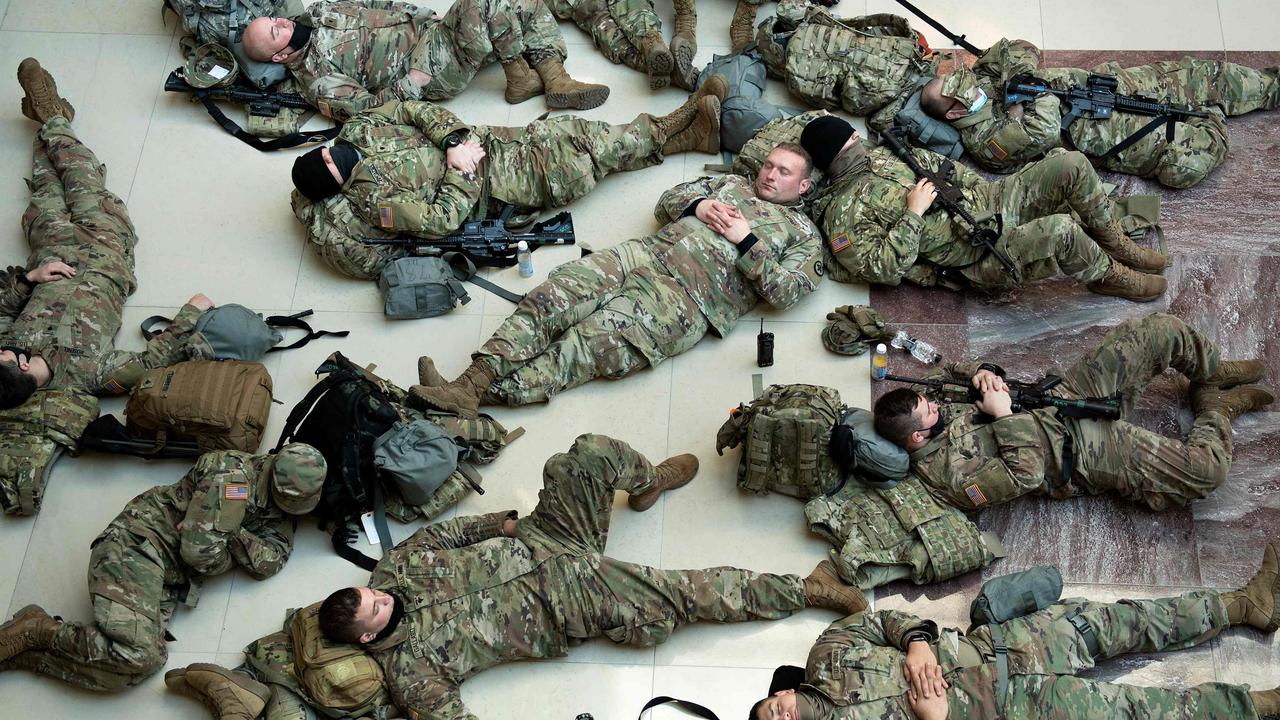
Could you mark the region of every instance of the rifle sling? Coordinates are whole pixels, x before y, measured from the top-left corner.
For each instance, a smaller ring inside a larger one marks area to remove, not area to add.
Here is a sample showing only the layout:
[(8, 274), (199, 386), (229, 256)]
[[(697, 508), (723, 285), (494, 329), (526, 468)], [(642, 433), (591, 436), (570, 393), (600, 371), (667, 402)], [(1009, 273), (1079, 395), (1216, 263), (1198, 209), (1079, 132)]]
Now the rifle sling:
[(252, 135), (231, 119), (216, 105), (206, 92), (198, 90), (193, 94), (204, 106), (211, 117), (228, 133), (259, 151), (266, 152), (295, 147), (306, 143), (323, 142), (334, 139), (342, 127), (338, 126), (321, 131), (306, 133), (297, 132), (267, 141)]
[(470, 282), (515, 304), (519, 304), (523, 299), (525, 295), (512, 292), (478, 275), (474, 262), (462, 252), (447, 252), (441, 256), (449, 266), (458, 280)]
[[(1167, 141), (1172, 141), (1176, 117), (1170, 114), (1158, 116), (1095, 159), (1099, 161), (1109, 160), (1133, 145), (1162, 125), (1166, 126)], [(1061, 128), (1061, 135), (1071, 149), (1078, 149), (1070, 130), (1070, 125), (1080, 118), (1076, 115), (1071, 122)]]

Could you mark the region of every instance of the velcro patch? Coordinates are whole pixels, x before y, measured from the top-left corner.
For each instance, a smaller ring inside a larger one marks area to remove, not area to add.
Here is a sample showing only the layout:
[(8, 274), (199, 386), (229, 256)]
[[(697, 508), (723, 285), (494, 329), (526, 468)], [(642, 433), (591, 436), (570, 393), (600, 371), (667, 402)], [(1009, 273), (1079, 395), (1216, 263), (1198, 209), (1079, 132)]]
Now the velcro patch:
[(224, 499), (229, 500), (234, 500), (247, 501), (249, 497), (249, 486), (246, 484), (229, 483), (224, 486)]
[(988, 501), (979, 486), (975, 483), (965, 487), (964, 490), (966, 494), (975, 507), (980, 507), (986, 504)]
[(831, 248), (833, 253), (838, 253), (849, 248), (851, 245), (851, 241), (847, 232), (842, 232), (832, 237), (830, 241)]
[(316, 104), (320, 113), (326, 117), (333, 118), (329, 102), (325, 100), (318, 100)]
[(1000, 145), (996, 139), (992, 138), (986, 142), (988, 151), (999, 160), (1004, 161), (1008, 156), (1007, 151)]
[(394, 209), (389, 205), (378, 205), (379, 223), (382, 228), (394, 228)]

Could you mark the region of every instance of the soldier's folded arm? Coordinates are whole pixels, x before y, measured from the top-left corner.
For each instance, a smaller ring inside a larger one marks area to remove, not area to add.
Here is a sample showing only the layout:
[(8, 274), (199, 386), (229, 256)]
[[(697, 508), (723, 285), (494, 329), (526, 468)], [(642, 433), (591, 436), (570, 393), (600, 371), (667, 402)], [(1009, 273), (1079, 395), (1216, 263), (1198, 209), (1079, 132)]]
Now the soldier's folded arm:
[(837, 261), (859, 279), (866, 282), (888, 285), (898, 285), (909, 268), (916, 263), (921, 240), (924, 230), (924, 221), (922, 217), (906, 210), (904, 205), (901, 217), (888, 228), (866, 217), (857, 218), (848, 232), (849, 247), (834, 254)]
[[(308, 100), (327, 116), (340, 121), (344, 121), (369, 108), (374, 107), (395, 99), (406, 99), (394, 86), (387, 87), (376, 93), (371, 93), (357, 80), (339, 72), (334, 68), (326, 68), (327, 72), (313, 73), (305, 69), (295, 71), (295, 75), (308, 95)], [(416, 99), (416, 93), (407, 99)]]
[(660, 197), (656, 204), (654, 214), (657, 221), (663, 225), (680, 219), (695, 201), (713, 196), (716, 180), (707, 176), (693, 181), (686, 182), (668, 189)]
[(1004, 369), (996, 364), (979, 360), (959, 361), (946, 364), (943, 369), (947, 378), (955, 382), (969, 383), (980, 370), (988, 370), (1003, 378), (1007, 375)]
[(183, 561), (200, 574), (211, 575), (228, 571), (234, 563), (229, 544), (240, 528), (246, 513), (248, 501), (241, 493), (228, 492), (228, 486), (244, 485), (245, 478), (237, 473), (209, 471), (206, 460), (191, 470), (188, 477), (194, 474), (198, 481), (180, 529), (180, 554)]
[(489, 539), (503, 536), (503, 525), (505, 520), (517, 518), (517, 511), (496, 512), (477, 516), (468, 516), (436, 523), (422, 527), (402, 543), (402, 547), (416, 546), (425, 549), (441, 550), (468, 546)]
[(408, 101), (396, 103), (390, 103), (384, 107), (387, 115), (395, 124), (412, 126), (424, 133), (434, 146), (439, 147), (450, 134), (461, 131), (469, 131), (470, 127), (451, 111), (433, 102), (425, 101)]
[(287, 561), (292, 551), (294, 519), (290, 517), (284, 517), (253, 529), (242, 527), (236, 534), (232, 549), (236, 562), (253, 577), (260, 580), (270, 577), (279, 572)]
[(190, 357), (190, 339), (196, 323), (204, 311), (187, 302), (174, 317), (171, 324), (148, 341), (144, 350), (138, 352), (117, 350), (110, 351), (99, 365), (98, 374), (94, 380), (91, 390), (94, 394), (124, 394), (140, 379), (145, 371), (174, 364)]
[[(936, 639), (938, 635), (937, 625), (932, 621), (925, 620), (911, 614), (892, 610), (883, 610), (875, 612), (866, 612), (843, 619), (832, 624), (832, 628), (839, 627), (844, 630), (847, 636), (860, 642), (849, 644), (853, 648), (864, 648), (869, 651), (878, 647), (893, 647), (906, 651), (908, 644), (908, 639), (913, 635), (922, 633), (929, 636), (930, 640)], [(856, 659), (846, 655), (846, 662)]]
[(448, 168), (434, 197), (429, 202), (410, 190), (400, 190), (383, 195), (377, 192), (370, 197), (368, 212), (370, 223), (385, 230), (393, 230), (428, 238), (442, 238), (459, 229), (478, 201), (481, 193), (481, 184), (477, 175), (468, 175), (454, 168)]
[(26, 280), (26, 269), (20, 266), (10, 266), (0, 277), (0, 314), (14, 319), (21, 313), (35, 286)]
[(823, 253), (820, 235), (814, 230), (802, 233), (784, 249), (781, 258), (775, 260), (767, 244), (762, 242), (757, 242), (747, 249), (737, 260), (737, 268), (751, 281), (759, 295), (772, 306), (779, 309), (787, 309), (815, 290), (821, 278), (815, 271), (816, 263), (820, 261)]

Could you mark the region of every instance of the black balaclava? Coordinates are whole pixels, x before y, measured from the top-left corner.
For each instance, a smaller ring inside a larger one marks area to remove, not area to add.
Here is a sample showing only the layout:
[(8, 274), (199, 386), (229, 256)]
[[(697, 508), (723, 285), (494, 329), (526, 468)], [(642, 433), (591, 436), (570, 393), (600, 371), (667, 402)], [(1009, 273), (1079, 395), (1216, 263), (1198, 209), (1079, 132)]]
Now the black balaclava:
[(315, 148), (296, 159), (292, 169), (292, 179), (295, 186), (304, 196), (314, 202), (318, 202), (339, 192), (342, 185), (334, 179), (323, 158), (322, 152), (323, 148)]

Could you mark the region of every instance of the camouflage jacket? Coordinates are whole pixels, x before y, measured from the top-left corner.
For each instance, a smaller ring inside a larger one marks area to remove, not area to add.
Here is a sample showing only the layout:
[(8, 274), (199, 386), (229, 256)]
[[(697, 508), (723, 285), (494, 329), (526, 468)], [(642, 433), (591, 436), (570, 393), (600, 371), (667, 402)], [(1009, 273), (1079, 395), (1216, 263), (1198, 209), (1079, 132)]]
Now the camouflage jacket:
[[(216, 451), (202, 455), (191, 470), (178, 483), (151, 488), (130, 501), (99, 538), (123, 532), (150, 541), (165, 569), (165, 585), (199, 584), (200, 578), (217, 575), (237, 565), (259, 580), (272, 576), (282, 568), (292, 551), (295, 519), (281, 511), (272, 500), (267, 456), (234, 451)], [(194, 604), (195, 593), (188, 593), (187, 604)]]
[[(718, 335), (726, 335), (741, 316), (752, 309), (761, 298), (777, 309), (787, 309), (815, 290), (822, 277), (821, 237), (813, 223), (803, 213), (798, 203), (788, 207), (759, 199), (750, 181), (736, 174), (714, 178), (706, 177), (668, 189), (659, 199), (654, 215), (665, 227), (643, 239), (658, 260), (693, 299)], [(736, 208), (748, 222), (757, 240), (744, 255), (736, 246), (685, 211), (696, 201), (705, 198), (718, 200)]]
[[(966, 229), (935, 204), (922, 217), (907, 210), (906, 195), (918, 180), (910, 168), (885, 147), (877, 147), (868, 153), (866, 169), (859, 171), (852, 169), (828, 178), (819, 188), (812, 203), (813, 215), (826, 237), (827, 265), (832, 268), (832, 278), (842, 282), (866, 282), (896, 286), (904, 278), (923, 284), (934, 284), (928, 278), (932, 267), (963, 267), (982, 259), (983, 250), (968, 244)], [(963, 191), (966, 209), (980, 222), (1000, 208), (1000, 185), (988, 182), (964, 165), (954, 164), (953, 183)], [(923, 167), (936, 171), (947, 158), (918, 147), (911, 152)]]
[[(971, 510), (1008, 501), (1026, 494), (1047, 492), (1061, 479), (1063, 439), (1068, 429), (1051, 408), (1019, 412), (988, 422), (971, 403), (949, 403), (940, 408), (945, 424), (943, 432), (910, 454), (912, 471), (937, 498), (957, 508)], [(953, 380), (967, 383), (978, 370), (978, 363), (953, 363), (945, 369)]]
[[(288, 66), (305, 96), (326, 116), (345, 121), (364, 109), (395, 99), (443, 99), (453, 94), (440, 92), (435, 78), (423, 89), (408, 79), (410, 55), (426, 51), (433, 58), (448, 58), (447, 33), (433, 32), (440, 19), (429, 9), (402, 2), (383, 0), (335, 0), (311, 4), (307, 10), (314, 31), (307, 45)], [(428, 43), (430, 48), (418, 49), (419, 43)]]
[(566, 633), (522, 632), (527, 627), (549, 628), (562, 625), (549, 601), (541, 568), (549, 558), (545, 553), (535, 554), (523, 541), (502, 535), (502, 522), (514, 513), (493, 513), (485, 515), (459, 518), (423, 527), (383, 557), (372, 574), (371, 587), (396, 594), (404, 604), (405, 616), (390, 635), (365, 647), (382, 665), (395, 702), (408, 718), (460, 720), (473, 717), (462, 702), (460, 691), (462, 681), (481, 670), (512, 660), (563, 656), (568, 650)]
[(934, 76), (937, 61), (907, 19), (891, 14), (878, 14), (847, 19), (836, 18), (824, 9), (800, 0), (782, 0), (774, 18), (761, 24), (759, 34), (761, 53), (771, 74), (784, 78), (791, 92), (812, 107), (832, 110), (841, 109), (858, 116), (871, 115), (910, 93), (925, 78)]

